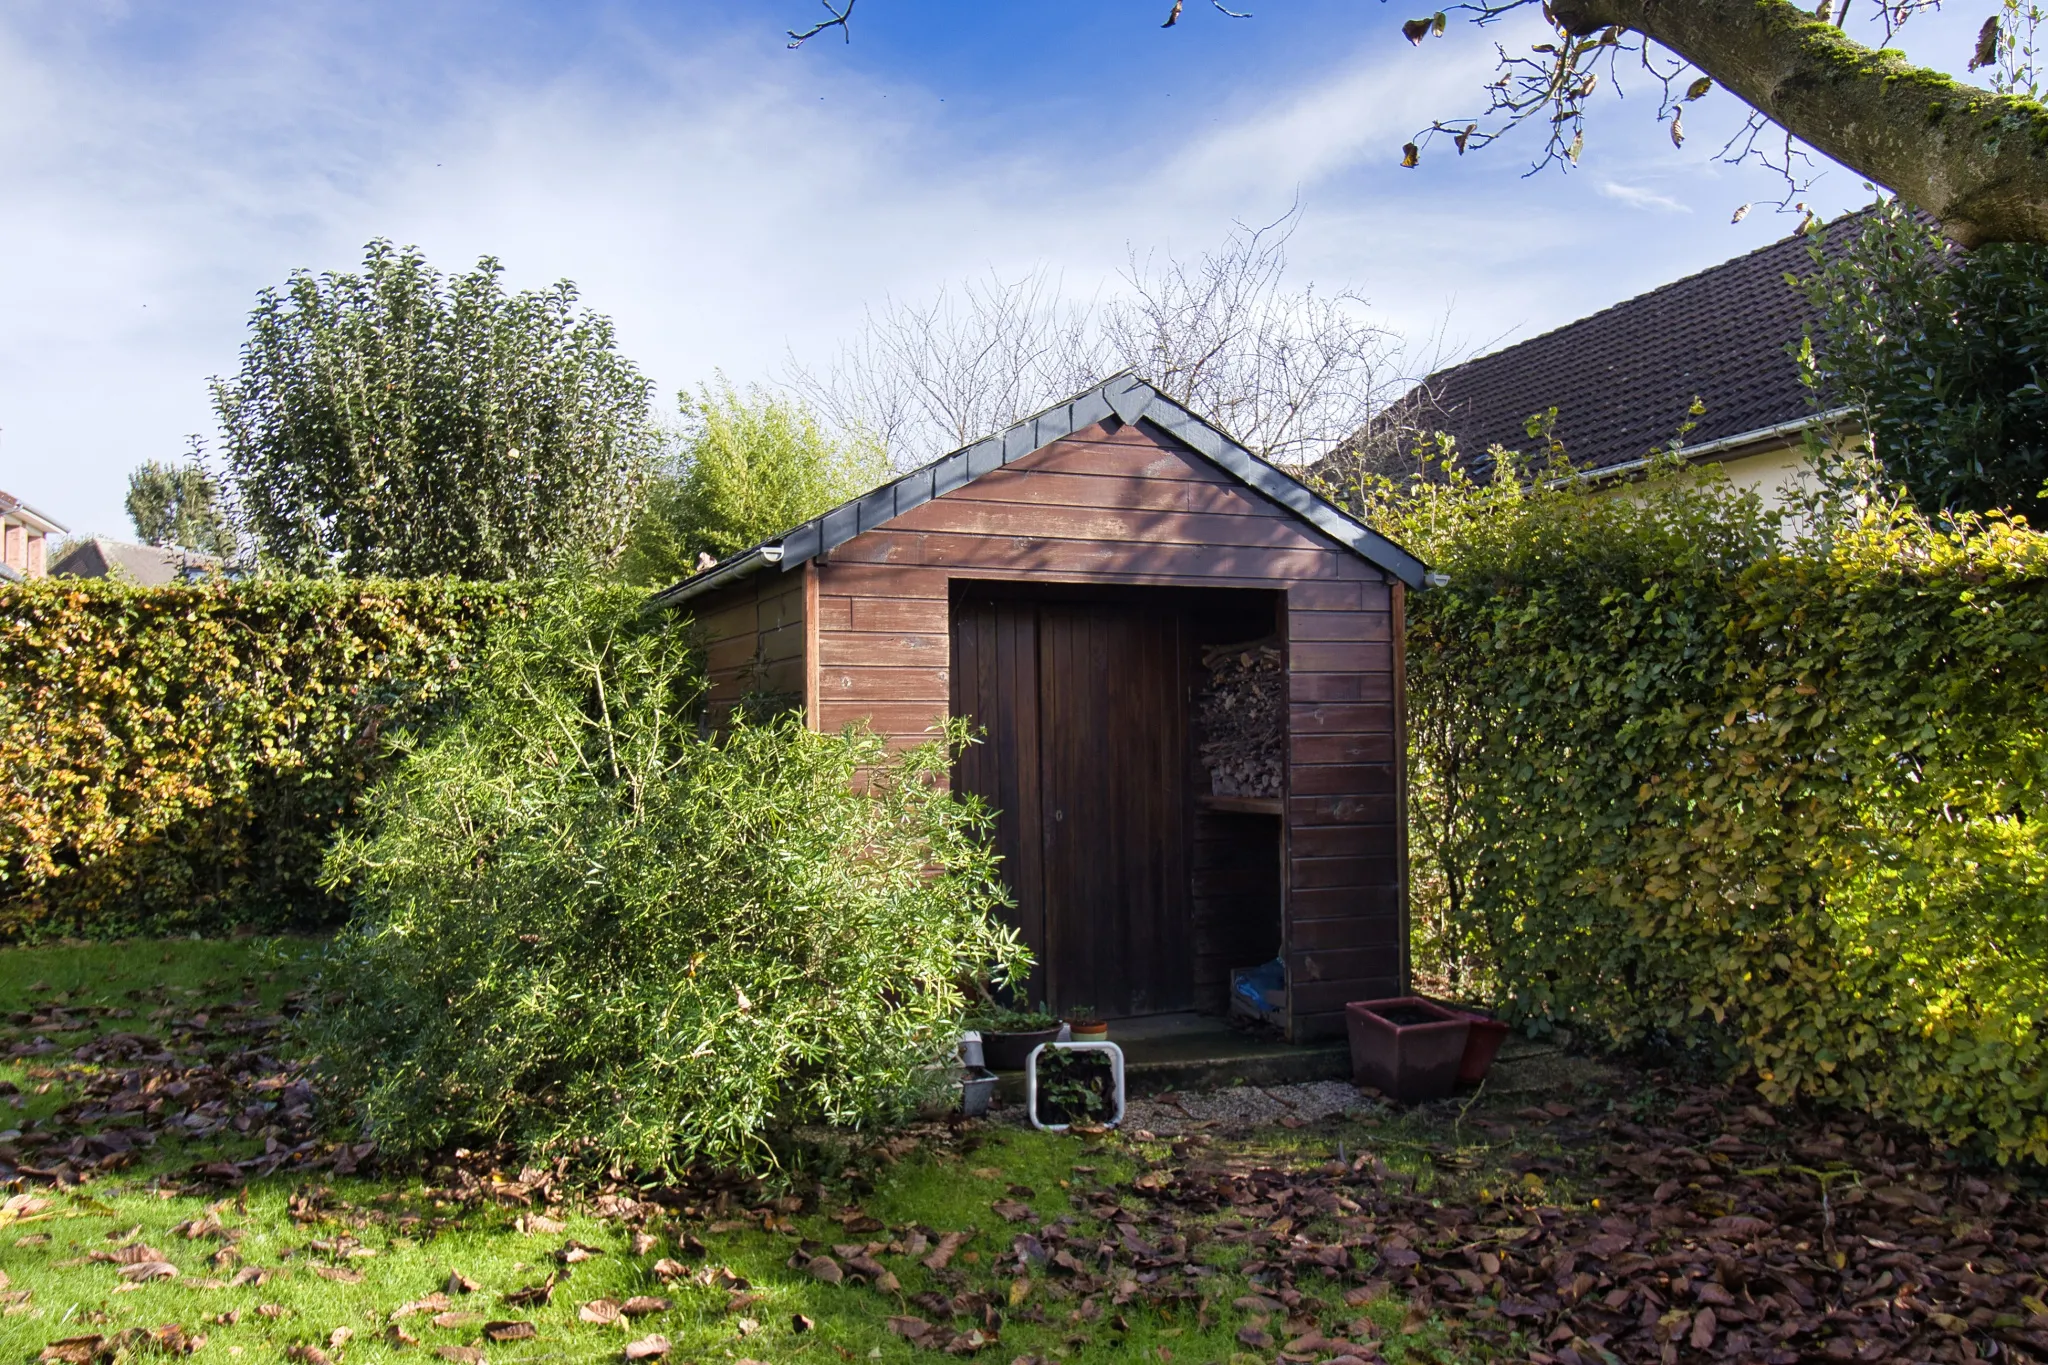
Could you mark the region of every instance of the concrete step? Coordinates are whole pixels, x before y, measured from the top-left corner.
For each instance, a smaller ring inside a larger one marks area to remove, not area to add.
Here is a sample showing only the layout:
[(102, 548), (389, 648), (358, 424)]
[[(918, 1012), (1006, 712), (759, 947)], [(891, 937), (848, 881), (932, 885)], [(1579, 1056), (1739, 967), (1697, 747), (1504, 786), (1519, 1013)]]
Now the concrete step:
[[(1157, 1027), (1112, 1029), (1111, 1039), (1124, 1051), (1127, 1096), (1147, 1097), (1168, 1091), (1213, 1089), (1242, 1084), (1273, 1085), (1348, 1078), (1351, 1072), (1348, 1044), (1340, 1040), (1304, 1045), (1265, 1041), (1205, 1017), (1179, 1027)], [(1024, 1072), (998, 1072), (997, 1104), (1022, 1103), (1024, 1096)]]

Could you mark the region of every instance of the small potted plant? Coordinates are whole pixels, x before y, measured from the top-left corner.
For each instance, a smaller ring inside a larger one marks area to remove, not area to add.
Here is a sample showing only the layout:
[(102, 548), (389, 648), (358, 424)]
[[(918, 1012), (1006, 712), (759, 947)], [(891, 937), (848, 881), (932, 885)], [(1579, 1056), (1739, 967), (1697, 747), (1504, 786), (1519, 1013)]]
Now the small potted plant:
[(1098, 1042), (1107, 1040), (1109, 1029), (1107, 1022), (1099, 1018), (1093, 1008), (1088, 1006), (1077, 1006), (1062, 1012), (1062, 1019), (1069, 1029), (1072, 1040), (1078, 1042)]
[(1030, 1094), (1033, 1124), (1042, 1128), (1096, 1127), (1115, 1118), (1119, 1113), (1117, 1071), (1108, 1049), (1073, 1049), (1052, 1046), (1039, 1053), (1035, 1081)]
[(965, 1025), (981, 1033), (985, 1066), (992, 1070), (1022, 1070), (1032, 1047), (1056, 1040), (1062, 1023), (1057, 1017), (1042, 1011), (1019, 1010), (987, 1002), (969, 1016)]

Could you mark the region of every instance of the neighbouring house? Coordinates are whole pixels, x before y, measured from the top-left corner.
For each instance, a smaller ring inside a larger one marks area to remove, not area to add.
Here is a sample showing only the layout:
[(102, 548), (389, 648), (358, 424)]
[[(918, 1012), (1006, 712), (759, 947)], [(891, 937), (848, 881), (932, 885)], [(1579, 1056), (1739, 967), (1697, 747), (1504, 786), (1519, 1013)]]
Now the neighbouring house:
[[(1029, 998), (1063, 1009), (1086, 1004), (1111, 1017), (1224, 1008), (1231, 970), (1284, 960), (1288, 1035), (1297, 1041), (1340, 1034), (1345, 1001), (1401, 994), (1407, 978), (1403, 595), (1424, 582), (1425, 566), (1139, 380), (1122, 375), (694, 575), (655, 599), (692, 617), (705, 647), (715, 716), (763, 696), (800, 704), (813, 727), (864, 723), (903, 745), (919, 741), (948, 716), (967, 716), (987, 734), (958, 764), (953, 780), (999, 812), (996, 835), (1019, 929), (1039, 961)], [(1270, 754), (1247, 756), (1239, 734), (1225, 763), (1203, 721), (1220, 670), (1252, 674), (1269, 665)], [(1270, 760), (1263, 789), (1244, 774)]]
[[(1756, 489), (1768, 504), (1777, 505), (1813, 480), (1805, 449), (1809, 433), (1840, 441), (1861, 439), (1855, 411), (1816, 403), (1791, 352), (1805, 334), (1811, 306), (1786, 277), (1811, 273), (1810, 236), (1796, 235), (1630, 299), (1549, 332), (1431, 375), (1391, 409), (1396, 418), (1338, 448), (1337, 459), (1357, 454), (1367, 439), (1380, 443), (1374, 464), (1399, 464), (1417, 435), (1439, 431), (1453, 436), (1469, 470), (1483, 474), (1491, 447), (1533, 451), (1526, 424), (1530, 416), (1556, 408), (1555, 435), (1572, 461), (1595, 478), (1620, 482), (1643, 471), (1656, 453), (1679, 441), (1678, 453), (1692, 462), (1719, 464), (1735, 486)], [(1862, 228), (1863, 215), (1854, 213), (1825, 228), (1823, 250), (1837, 250)], [(1696, 398), (1705, 409), (1698, 417), (1688, 416)]]
[(215, 557), (176, 547), (146, 546), (97, 536), (71, 542), (49, 568), (52, 575), (85, 578), (114, 578), (145, 586), (156, 586), (197, 581), (219, 571), (222, 563)]
[(48, 569), (48, 536), (65, 534), (67, 528), (10, 494), (0, 490), (0, 581), (18, 581), (43, 577)]

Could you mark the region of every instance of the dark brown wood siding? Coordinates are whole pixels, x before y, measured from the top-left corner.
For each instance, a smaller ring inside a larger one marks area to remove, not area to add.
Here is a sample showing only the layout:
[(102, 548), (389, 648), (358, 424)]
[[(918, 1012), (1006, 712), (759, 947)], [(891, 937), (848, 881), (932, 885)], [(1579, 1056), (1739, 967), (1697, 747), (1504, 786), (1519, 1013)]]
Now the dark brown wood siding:
[(810, 677), (806, 656), (810, 649), (805, 614), (805, 574), (801, 571), (786, 573), (771, 571), (752, 576), (695, 604), (692, 623), (707, 669), (707, 717), (714, 726), (723, 726), (741, 701), (750, 696), (795, 708), (804, 705)]
[[(957, 580), (1263, 589), (1285, 594), (1284, 629), (1291, 673), (1288, 794), (1275, 853), (1283, 870), (1284, 930), (1297, 1038), (1340, 1032), (1343, 1001), (1397, 991), (1405, 978), (1404, 914), (1405, 844), (1395, 588), (1391, 578), (1149, 425), (1126, 426), (1110, 419), (972, 481), (833, 549), (815, 569), (815, 618), (804, 621), (804, 573), (769, 570), (754, 580), (751, 638), (737, 588), (699, 614), (725, 631), (714, 643), (714, 698), (738, 699), (748, 666), (779, 689), (816, 698), (812, 722), (827, 729), (864, 721), (900, 746), (924, 740), (949, 711), (955, 667), (984, 665), (955, 655), (948, 595)], [(1219, 888), (1251, 868), (1230, 867), (1206, 815), (1196, 818), (1187, 838), (1190, 874)], [(1214, 946), (1186, 967), (1209, 993), (1230, 955), (1258, 950), (1212, 927)], [(1222, 913), (1221, 890), (1192, 899), (1191, 916)], [(791, 647), (811, 657), (809, 675), (784, 668)], [(1227, 858), (1249, 859), (1239, 839)]]
[(1405, 771), (1397, 721), (1393, 596), (1398, 583), (1347, 581), (1293, 585), (1288, 594), (1290, 720), (1286, 852), (1289, 885), (1287, 967), (1297, 1035), (1320, 1036), (1341, 1032), (1345, 1001), (1398, 994), (1405, 978), (1403, 824), (1398, 815)]

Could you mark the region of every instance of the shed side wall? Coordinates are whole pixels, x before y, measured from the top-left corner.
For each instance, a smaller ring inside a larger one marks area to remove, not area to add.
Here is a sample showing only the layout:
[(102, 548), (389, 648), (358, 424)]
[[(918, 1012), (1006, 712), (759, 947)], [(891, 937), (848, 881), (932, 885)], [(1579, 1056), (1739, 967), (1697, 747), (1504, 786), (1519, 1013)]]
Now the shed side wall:
[(809, 674), (806, 664), (806, 579), (803, 573), (780, 574), (773, 571), (752, 576), (695, 603), (694, 624), (707, 672), (707, 713), (714, 727), (727, 724), (735, 707), (749, 695), (778, 699), (790, 707), (804, 705)]

